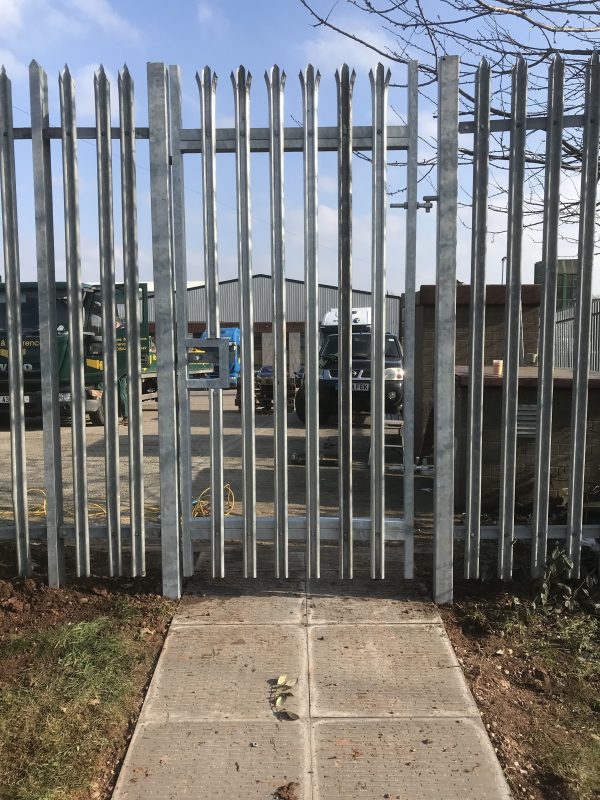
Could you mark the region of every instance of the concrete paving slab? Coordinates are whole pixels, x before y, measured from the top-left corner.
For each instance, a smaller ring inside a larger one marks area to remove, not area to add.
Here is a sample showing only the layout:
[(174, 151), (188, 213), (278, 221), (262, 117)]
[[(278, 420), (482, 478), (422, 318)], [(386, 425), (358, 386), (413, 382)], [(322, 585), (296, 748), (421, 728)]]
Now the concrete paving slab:
[(338, 594), (319, 594), (319, 587), (311, 582), (307, 604), (308, 620), (310, 624), (338, 623), (440, 623), (441, 619), (434, 604), (426, 601), (415, 601), (409, 598), (414, 597), (411, 592), (391, 598), (368, 595), (357, 596)]
[(296, 800), (308, 800), (311, 796), (310, 789), (308, 732), (306, 723), (269, 721), (260, 722), (182, 722), (163, 724), (143, 724), (137, 728), (128, 752), (126, 769), (122, 770), (112, 800), (222, 800), (253, 799), (270, 800), (278, 788), (290, 783), (297, 783)]
[(270, 683), (282, 674), (298, 678), (298, 684), (286, 707), (306, 719), (308, 707), (306, 648), (305, 628), (286, 625), (260, 626), (247, 625), (175, 626), (169, 633), (142, 712), (142, 721), (213, 720), (250, 720), (271, 719), (273, 715), (270, 699)]
[(258, 624), (299, 624), (304, 620), (306, 600), (304, 595), (295, 595), (288, 592), (284, 595), (268, 594), (232, 595), (226, 591), (202, 595), (187, 595), (182, 599), (177, 616), (174, 621), (173, 626), (253, 623)]
[(353, 717), (478, 716), (478, 711), (442, 625), (386, 625), (351, 624), (345, 625), (318, 625), (309, 628), (309, 645), (311, 709), (313, 717)]
[(315, 800), (360, 800), (386, 798), (401, 800), (509, 800), (510, 796), (504, 777), (480, 719), (411, 719), (407, 720), (328, 720), (315, 723), (313, 729), (313, 750), (316, 755)]

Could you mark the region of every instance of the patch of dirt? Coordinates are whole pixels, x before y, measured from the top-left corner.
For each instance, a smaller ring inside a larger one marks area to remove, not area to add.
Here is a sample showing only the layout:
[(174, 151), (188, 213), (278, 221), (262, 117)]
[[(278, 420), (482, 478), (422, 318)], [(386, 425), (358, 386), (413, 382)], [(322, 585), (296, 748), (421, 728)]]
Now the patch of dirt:
[[(513, 601), (513, 596), (490, 593), (487, 598), (480, 589), (475, 597), (460, 598), (454, 606), (439, 608), (446, 628), (480, 711), (491, 740), (516, 800), (580, 800), (584, 797), (600, 797), (600, 779), (597, 771), (578, 782), (576, 759), (578, 748), (595, 747), (600, 740), (600, 720), (587, 695), (588, 690), (597, 691), (600, 687), (600, 674), (592, 669), (581, 678), (581, 667), (585, 656), (564, 646), (556, 632), (562, 624), (560, 615), (550, 618), (546, 634), (543, 618), (530, 625), (508, 625), (505, 631), (497, 623), (497, 610)], [(578, 695), (577, 682), (586, 684)], [(571, 623), (565, 614), (564, 625)]]
[(276, 791), (274, 796), (275, 800), (299, 800), (300, 796), (300, 784), (297, 782), (290, 782), (279, 787)]

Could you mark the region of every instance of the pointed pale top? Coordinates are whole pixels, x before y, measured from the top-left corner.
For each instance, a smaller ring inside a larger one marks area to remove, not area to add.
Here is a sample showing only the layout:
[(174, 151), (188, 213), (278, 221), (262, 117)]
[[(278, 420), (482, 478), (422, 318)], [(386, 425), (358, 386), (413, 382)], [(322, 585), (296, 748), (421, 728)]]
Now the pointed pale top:
[(315, 70), (315, 68), (312, 63), (309, 63), (304, 70), (300, 70), (299, 76), (302, 86), (308, 85), (312, 82), (314, 82), (315, 88), (318, 88), (320, 81), (321, 74), (319, 70)]
[(213, 89), (217, 88), (216, 87), (218, 78), (216, 73), (212, 71), (209, 66), (205, 66), (200, 72), (196, 71), (196, 80), (199, 87), (203, 88), (206, 84), (211, 83)]
[(279, 84), (280, 90), (284, 88), (287, 77), (285, 71), (280, 69), (279, 65), (274, 65), (271, 69), (265, 71), (265, 81), (268, 88), (276, 88)]
[(231, 80), (234, 88), (243, 87), (249, 89), (252, 81), (252, 76), (249, 70), (247, 70), (245, 66), (241, 65), (239, 67), (231, 72)]
[(125, 63), (119, 71), (118, 76), (118, 82), (121, 87), (124, 88), (133, 90), (133, 80), (130, 72), (126, 63)]
[(356, 77), (356, 73), (354, 69), (350, 72), (350, 69), (347, 63), (343, 63), (336, 71), (335, 76), (338, 87), (345, 81), (347, 80), (352, 88)]

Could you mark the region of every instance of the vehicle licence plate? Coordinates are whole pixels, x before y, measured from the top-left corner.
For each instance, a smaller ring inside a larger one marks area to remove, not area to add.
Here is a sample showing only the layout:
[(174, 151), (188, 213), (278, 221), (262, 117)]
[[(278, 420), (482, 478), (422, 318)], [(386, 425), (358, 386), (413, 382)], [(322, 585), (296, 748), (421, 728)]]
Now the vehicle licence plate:
[(353, 382), (352, 387), (353, 391), (369, 391), (370, 385), (371, 384), (367, 383)]
[[(7, 395), (0, 395), (0, 404), (9, 404), (9, 396)], [(24, 396), (24, 403), (29, 403), (29, 399), (30, 400), (29, 396)]]

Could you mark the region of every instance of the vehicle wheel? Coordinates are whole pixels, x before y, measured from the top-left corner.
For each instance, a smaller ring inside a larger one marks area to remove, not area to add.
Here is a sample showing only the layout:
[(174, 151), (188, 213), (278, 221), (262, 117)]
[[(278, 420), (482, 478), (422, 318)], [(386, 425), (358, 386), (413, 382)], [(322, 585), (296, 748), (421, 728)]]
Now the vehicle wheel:
[(90, 423), (91, 422), (93, 426), (99, 426), (103, 427), (105, 424), (105, 420), (104, 407), (103, 402), (100, 402), (99, 406), (97, 411), (93, 412), (89, 412)]
[(305, 416), (305, 391), (303, 386), (298, 389), (295, 398), (295, 408), (298, 418), (302, 424), (305, 424), (306, 417)]

